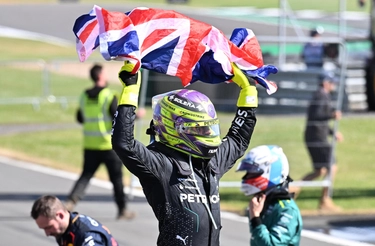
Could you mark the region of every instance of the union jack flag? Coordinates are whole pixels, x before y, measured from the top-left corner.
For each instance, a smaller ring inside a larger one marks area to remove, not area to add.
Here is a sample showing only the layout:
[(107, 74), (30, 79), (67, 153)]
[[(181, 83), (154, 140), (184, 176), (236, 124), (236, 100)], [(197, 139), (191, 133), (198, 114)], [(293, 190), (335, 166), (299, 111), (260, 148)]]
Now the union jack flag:
[(269, 74), (277, 72), (277, 68), (271, 65), (264, 65), (260, 46), (254, 34), (250, 29), (238, 28), (234, 30), (230, 39), (226, 38), (222, 32), (213, 26), (190, 18), (174, 11), (139, 7), (127, 13), (111, 12), (95, 5), (90, 13), (80, 16), (75, 22), (73, 31), (77, 38), (76, 47), (80, 61), (84, 62), (97, 47), (105, 60), (128, 60), (135, 64), (134, 73), (138, 71), (141, 67), (153, 71), (179, 77), (184, 87), (198, 80), (208, 83), (218, 83), (231, 80), (233, 76), (231, 63), (235, 63), (244, 73), (253, 78), (271, 94), (277, 90), (276, 84), (266, 79)]

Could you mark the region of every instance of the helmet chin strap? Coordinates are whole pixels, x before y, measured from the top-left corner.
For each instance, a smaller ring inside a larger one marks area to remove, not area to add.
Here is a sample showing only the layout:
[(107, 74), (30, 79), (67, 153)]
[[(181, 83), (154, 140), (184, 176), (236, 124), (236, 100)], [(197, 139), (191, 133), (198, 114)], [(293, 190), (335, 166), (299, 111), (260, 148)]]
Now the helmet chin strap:
[[(189, 155), (189, 164), (192, 171), (192, 176), (197, 190), (200, 196), (202, 196), (202, 194), (198, 186), (198, 183), (196, 179), (195, 174), (193, 170), (192, 161), (192, 157), (193, 156)], [(206, 203), (203, 203), (210, 217), (212, 222), (215, 229), (217, 229), (217, 227), (216, 223), (214, 219), (211, 211), (207, 204), (210, 200), (208, 199)]]
[(294, 181), (293, 180), (289, 175), (288, 175), (285, 181), (281, 184), (281, 188), (285, 189), (285, 190), (289, 191), (289, 183)]
[(150, 144), (154, 142), (155, 142), (155, 127), (152, 119), (149, 126), (150, 127), (146, 130), (146, 134), (149, 135), (150, 135)]

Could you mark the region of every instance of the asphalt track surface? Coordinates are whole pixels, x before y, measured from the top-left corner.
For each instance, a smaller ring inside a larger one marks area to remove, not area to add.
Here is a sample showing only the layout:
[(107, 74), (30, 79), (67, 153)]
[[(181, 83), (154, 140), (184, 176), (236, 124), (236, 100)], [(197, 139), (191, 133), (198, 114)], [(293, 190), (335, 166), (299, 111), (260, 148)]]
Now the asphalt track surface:
[[(38, 228), (34, 221), (30, 216), (30, 212), (33, 201), (43, 194), (53, 194), (64, 200), (77, 177), (75, 174), (44, 167), (31, 163), (0, 157), (0, 231), (1, 245), (13, 246), (30, 245), (46, 246), (55, 244), (54, 239), (45, 236), (43, 231)], [(133, 197), (128, 204), (128, 208), (136, 212), (138, 217), (130, 221), (115, 221), (116, 209), (112, 196), (111, 184), (107, 182), (93, 179), (88, 187), (85, 198), (77, 205), (76, 211), (90, 216), (97, 219), (107, 226), (118, 241), (121, 246), (135, 246), (156, 245), (157, 233), (157, 223), (152, 211), (141, 192), (133, 192)], [(249, 246), (250, 234), (248, 228), (247, 218), (223, 212), (222, 216), (221, 245)], [(314, 246), (318, 245), (325, 246), (343, 245), (350, 246), (364, 246), (369, 245), (341, 239), (323, 234), (304, 230), (301, 245), (306, 246)]]
[[(1, 245), (54, 245), (53, 239), (44, 236), (43, 231), (39, 230), (29, 215), (32, 203), (39, 196), (45, 194), (54, 194), (63, 199), (69, 191), (77, 177), (76, 175), (55, 170), (47, 169), (33, 164), (16, 161), (0, 157), (0, 227)], [(138, 215), (133, 221), (115, 221), (116, 208), (112, 199), (111, 185), (102, 181), (93, 180), (92, 184), (87, 191), (87, 196), (76, 208), (80, 213), (87, 214), (103, 222), (112, 232), (122, 245), (136, 246), (141, 245), (155, 245), (157, 234), (157, 223), (152, 211), (142, 196), (135, 196), (129, 203), (129, 208), (136, 211)], [(1, 5), (0, 10), (0, 26), (9, 27), (51, 36), (73, 43), (75, 39), (72, 30), (73, 23), (78, 16), (87, 12), (92, 8), (91, 4), (56, 4), (42, 5)], [(175, 9), (178, 11), (197, 19), (213, 25), (229, 35), (235, 27), (246, 27), (252, 29), (257, 36), (262, 35), (276, 36), (278, 32), (278, 27), (272, 24), (262, 23), (255, 23), (227, 17), (213, 16), (207, 16), (205, 11), (188, 9)], [(221, 235), (221, 245), (232, 245), (241, 246), (249, 245), (250, 235), (248, 231), (247, 219), (223, 212), (222, 217), (223, 228)], [(358, 246), (363, 244), (304, 230), (301, 245), (345, 245)], [(137, 6), (128, 4), (116, 5), (105, 4), (100, 5), (106, 9), (126, 12)], [(350, 24), (354, 27), (360, 23), (365, 30), (367, 22), (361, 21), (351, 21)], [(336, 18), (326, 17), (320, 20), (329, 23), (337, 23)], [(292, 28), (287, 28), (287, 35), (291, 36), (296, 35)]]

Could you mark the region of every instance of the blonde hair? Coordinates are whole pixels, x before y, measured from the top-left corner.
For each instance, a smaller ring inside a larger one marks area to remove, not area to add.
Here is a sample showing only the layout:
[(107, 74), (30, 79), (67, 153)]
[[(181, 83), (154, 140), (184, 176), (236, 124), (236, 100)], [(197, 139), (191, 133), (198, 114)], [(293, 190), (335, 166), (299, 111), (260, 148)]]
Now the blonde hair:
[(65, 211), (67, 211), (66, 207), (64, 205), (56, 196), (50, 195), (44, 195), (36, 200), (33, 205), (32, 208), (31, 212), (31, 216), (34, 220), (38, 218), (40, 216), (44, 216), (48, 218), (54, 218), (54, 215), (55, 217), (57, 211), (61, 209)]

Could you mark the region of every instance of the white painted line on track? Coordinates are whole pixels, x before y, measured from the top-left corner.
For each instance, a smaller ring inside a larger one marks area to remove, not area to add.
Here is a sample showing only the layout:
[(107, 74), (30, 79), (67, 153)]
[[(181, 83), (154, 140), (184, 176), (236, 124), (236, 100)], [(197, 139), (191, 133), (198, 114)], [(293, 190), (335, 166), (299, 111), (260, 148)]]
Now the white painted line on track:
[[(3, 164), (17, 167), (53, 176), (67, 179), (72, 180), (78, 179), (79, 175), (74, 173), (42, 166), (29, 162), (14, 159), (2, 156), (0, 156), (0, 164)], [(308, 238), (315, 240), (342, 246), (374, 246), (373, 244), (369, 244), (365, 243), (348, 240), (335, 237), (318, 232), (310, 231), (306, 230), (302, 230), (302, 236)], [(248, 224), (248, 218), (244, 216), (240, 216), (236, 214), (222, 211), (221, 216), (222, 218), (240, 222)], [(108, 189), (112, 189), (112, 184), (108, 181), (103, 181), (93, 177), (90, 181), (90, 184), (102, 188)], [(144, 197), (143, 192), (132, 188), (132, 195), (140, 197)], [(129, 188), (125, 187), (126, 192), (129, 192)]]
[[(345, 20), (360, 21), (369, 20), (370, 16), (370, 14), (361, 12), (347, 11), (346, 10), (343, 14), (343, 16)], [(336, 13), (336, 14), (335, 18), (338, 19), (340, 18), (340, 13)]]
[(314, 10), (301, 10), (299, 11), (295, 11), (295, 16), (299, 18), (312, 19), (317, 19), (321, 18), (325, 16), (327, 16), (327, 14), (320, 11)]
[(0, 26), (0, 36), (3, 37), (25, 39), (44, 42), (59, 46), (68, 47), (74, 45), (74, 43), (68, 41), (63, 39), (48, 35), (22, 30), (4, 26)]
[[(24, 161), (12, 159), (7, 157), (1, 156), (0, 157), (0, 164), (4, 164), (21, 168), (53, 176), (67, 179), (76, 181), (79, 177), (79, 175), (74, 173), (47, 167)], [(113, 187), (112, 183), (108, 181), (101, 180), (96, 178), (92, 178), (90, 181), (90, 184), (98, 187), (108, 189), (112, 189)], [(133, 188), (131, 192), (134, 197), (135, 196), (140, 197), (144, 197), (144, 195), (142, 191)], [(129, 187), (125, 187), (125, 192), (128, 193), (130, 192), (130, 188)]]
[(328, 243), (329, 243), (342, 246), (375, 246), (372, 244), (365, 243), (361, 242), (358, 242), (350, 240), (339, 238), (325, 234), (318, 232), (303, 230), (302, 232), (302, 236), (308, 238), (321, 241)]
[(247, 223), (249, 222), (248, 218), (245, 216), (241, 216), (233, 213), (222, 211), (221, 212), (221, 217), (227, 219), (240, 222)]
[(282, 11), (278, 8), (269, 8), (265, 9), (258, 9), (257, 14), (264, 15), (262, 16), (269, 17), (277, 17), (281, 16)]

